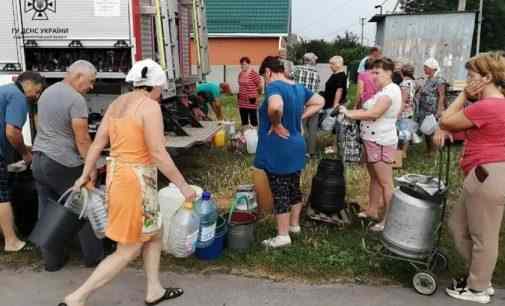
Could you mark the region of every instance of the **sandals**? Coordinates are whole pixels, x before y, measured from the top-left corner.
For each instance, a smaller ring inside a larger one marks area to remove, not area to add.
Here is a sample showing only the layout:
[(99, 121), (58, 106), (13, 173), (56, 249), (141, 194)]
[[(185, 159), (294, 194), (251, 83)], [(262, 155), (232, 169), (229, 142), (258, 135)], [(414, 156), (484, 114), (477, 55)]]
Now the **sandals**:
[(34, 247), (28, 244), (28, 242), (25, 242), (23, 246), (17, 250), (4, 250), (5, 253), (11, 253), (26, 252), (34, 250)]
[(370, 227), (370, 230), (374, 232), (383, 232), (384, 228), (384, 224), (377, 223), (375, 224), (374, 225)]
[[(165, 288), (165, 292), (164, 293), (160, 298), (156, 300), (151, 302), (145, 301), (145, 305), (148, 306), (153, 306), (167, 300), (176, 298), (181, 296), (184, 292), (184, 290), (180, 288)], [(58, 304), (58, 306), (69, 306), (65, 303), (63, 302)]]
[(376, 216), (372, 216), (366, 213), (366, 211), (360, 211), (362, 212), (358, 213), (357, 217), (360, 219), (370, 219), (375, 221), (379, 221), (379, 218)]
[[(160, 298), (156, 300), (151, 302), (145, 301), (145, 305), (148, 306), (153, 306), (158, 304), (166, 300), (173, 299), (181, 296), (184, 292), (184, 290), (180, 288), (165, 288), (165, 292)], [(58, 305), (61, 306), (67, 306), (65, 305)]]

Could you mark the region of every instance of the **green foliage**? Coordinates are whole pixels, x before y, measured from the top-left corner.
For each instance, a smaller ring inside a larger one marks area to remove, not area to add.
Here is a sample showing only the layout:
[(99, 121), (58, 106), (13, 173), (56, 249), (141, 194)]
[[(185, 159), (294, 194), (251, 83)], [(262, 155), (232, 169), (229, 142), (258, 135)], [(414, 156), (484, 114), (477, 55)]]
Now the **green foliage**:
[(303, 55), (308, 52), (314, 52), (319, 58), (319, 63), (327, 63), (332, 56), (339, 55), (344, 58), (344, 63), (347, 64), (353, 61), (362, 59), (368, 52), (368, 47), (362, 46), (359, 42), (359, 38), (354, 33), (346, 32), (343, 36), (339, 35), (332, 41), (327, 41), (322, 39), (316, 40), (304, 41), (295, 44), (288, 47), (288, 54), (291, 60), (297, 64), (302, 64), (303, 60)]
[[(501, 0), (484, 0), (482, 32), (481, 41), (481, 51), (487, 51), (505, 49), (505, 24), (503, 21), (505, 18), (505, 1)], [(407, 0), (405, 4), (404, 8), (407, 13), (433, 12), (446, 11), (452, 11), (457, 10), (458, 0)], [(466, 9), (477, 11), (479, 8), (479, 0), (468, 0)]]

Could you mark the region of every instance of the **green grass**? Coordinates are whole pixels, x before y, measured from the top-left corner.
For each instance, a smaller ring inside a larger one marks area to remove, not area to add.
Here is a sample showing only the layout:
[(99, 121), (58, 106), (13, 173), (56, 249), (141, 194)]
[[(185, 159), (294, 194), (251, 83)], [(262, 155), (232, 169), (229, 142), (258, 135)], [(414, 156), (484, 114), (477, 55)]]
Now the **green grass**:
[[(242, 254), (226, 251), (221, 259), (213, 262), (203, 262), (194, 258), (176, 259), (170, 256), (162, 256), (162, 270), (189, 271), (203, 273), (221, 272), (248, 276), (263, 277), (278, 280), (295, 278), (313, 282), (335, 282), (339, 281), (374, 284), (401, 284), (409, 286), (414, 271), (410, 265), (402, 262), (387, 260), (377, 256), (370, 256), (362, 249), (360, 240), (363, 235), (361, 224), (357, 221), (352, 225), (344, 227), (317, 223), (304, 218), (302, 222), (303, 234), (295, 237), (293, 245), (281, 250), (266, 250), (258, 244), (261, 240), (272, 236), (275, 232), (275, 225), (272, 219), (267, 218), (257, 224), (256, 243), (248, 253)], [(218, 199), (230, 199), (237, 185), (251, 183), (250, 167), (254, 157), (246, 154), (235, 154), (227, 151), (199, 145), (176, 157), (176, 163), (190, 182), (212, 191)], [(395, 171), (395, 175), (410, 173), (436, 174), (439, 161), (436, 157), (428, 157), (424, 152), (424, 144), (411, 147), (403, 169)], [(367, 200), (368, 176), (365, 169), (359, 166), (347, 167), (346, 173), (348, 200), (365, 204)], [(453, 150), (451, 169), (451, 185), (449, 201), (450, 207), (456, 203), (461, 191), (463, 177), (456, 164), (461, 147), (456, 146)], [(22, 255), (0, 255), (0, 264), (17, 267), (29, 265), (40, 269), (40, 259), (36, 253), (26, 253)], [(442, 246), (450, 259), (450, 272), (455, 273), (462, 273), (464, 264), (455, 251), (451, 240), (444, 228)], [(311, 179), (316, 171), (318, 159), (310, 161), (302, 176), (302, 188), (306, 196), (310, 191)], [(224, 97), (223, 102), (227, 120), (238, 120), (236, 105), (233, 97)], [(494, 283), (499, 286), (505, 286), (505, 256), (500, 256), (495, 273)], [(333, 136), (326, 134), (322, 134), (318, 145), (320, 150), (332, 142)], [(505, 254), (505, 247), (502, 234), (500, 255)], [(439, 274), (440, 278), (449, 278), (449, 273)]]

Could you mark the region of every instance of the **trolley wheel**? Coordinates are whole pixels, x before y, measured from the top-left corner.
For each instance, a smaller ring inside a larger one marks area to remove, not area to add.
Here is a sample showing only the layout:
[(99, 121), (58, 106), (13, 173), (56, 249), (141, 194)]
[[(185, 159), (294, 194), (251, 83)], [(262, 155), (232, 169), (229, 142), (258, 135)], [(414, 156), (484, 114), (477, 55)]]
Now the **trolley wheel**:
[(444, 272), (448, 270), (448, 258), (444, 253), (439, 250), (437, 250), (434, 254), (432, 261), (432, 265), (431, 270), (433, 271), (440, 272)]
[(413, 277), (412, 282), (414, 289), (420, 294), (429, 296), (434, 294), (437, 290), (438, 289), (438, 285), (436, 276), (432, 273), (428, 271), (420, 271), (422, 272), (417, 272)]

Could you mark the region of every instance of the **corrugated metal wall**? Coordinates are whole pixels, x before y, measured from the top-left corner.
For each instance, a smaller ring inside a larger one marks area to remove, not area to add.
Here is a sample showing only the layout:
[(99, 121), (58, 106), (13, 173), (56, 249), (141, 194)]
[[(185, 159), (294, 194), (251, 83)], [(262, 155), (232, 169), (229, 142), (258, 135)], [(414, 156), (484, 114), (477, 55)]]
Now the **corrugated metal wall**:
[(377, 42), (383, 49), (385, 55), (394, 59), (405, 59), (416, 66), (416, 76), (422, 76), (423, 70), (423, 62), (430, 57), (437, 59), (442, 67), (441, 75), (449, 81), (466, 79), (466, 72), (464, 65), (470, 56), (475, 23), (475, 13), (458, 13), (453, 14), (413, 15), (394, 15), (385, 17), (383, 37), (381, 31), (381, 21), (378, 25)]

